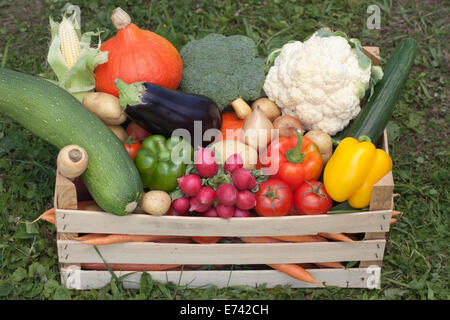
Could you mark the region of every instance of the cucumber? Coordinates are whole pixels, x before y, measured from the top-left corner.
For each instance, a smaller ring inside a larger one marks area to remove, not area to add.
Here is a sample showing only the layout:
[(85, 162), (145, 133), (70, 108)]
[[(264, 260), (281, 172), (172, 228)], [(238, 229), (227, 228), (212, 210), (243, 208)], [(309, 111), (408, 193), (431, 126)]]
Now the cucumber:
[(346, 137), (353, 137), (357, 139), (364, 135), (369, 137), (375, 144), (381, 136), (394, 110), (396, 104), (401, 94), (403, 88), (408, 78), (414, 59), (417, 48), (417, 43), (413, 38), (408, 38), (401, 41), (388, 61), (383, 71), (385, 75), (375, 87), (374, 93), (371, 97), (365, 104), (357, 118), (353, 121), (351, 125), (336, 135), (336, 139), (342, 139)]
[(122, 143), (108, 127), (92, 113), (85, 108), (78, 100), (65, 90), (45, 79), (3, 68), (0, 68), (0, 112), (11, 118), (42, 139), (60, 149), (67, 145), (74, 144), (84, 148), (88, 154), (88, 167), (81, 177), (93, 198), (102, 209), (116, 215), (125, 215), (134, 210), (139, 203), (142, 195), (143, 185), (138, 171)]

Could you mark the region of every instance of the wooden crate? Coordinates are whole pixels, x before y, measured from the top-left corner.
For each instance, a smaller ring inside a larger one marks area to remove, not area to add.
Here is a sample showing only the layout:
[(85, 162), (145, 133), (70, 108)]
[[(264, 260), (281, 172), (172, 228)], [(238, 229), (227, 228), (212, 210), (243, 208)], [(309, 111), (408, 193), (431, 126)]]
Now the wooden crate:
[[(146, 242), (113, 244), (98, 247), (104, 259), (109, 263), (179, 264), (261, 265), (279, 263), (300, 263), (358, 261), (359, 266), (346, 269), (307, 269), (315, 278), (326, 285), (347, 288), (379, 288), (382, 261), (386, 242), (385, 234), (389, 231), (393, 208), (393, 192), (394, 184), (391, 171), (374, 186), (368, 212), (306, 216), (262, 217), (220, 219), (216, 218), (164, 216), (158, 217), (145, 214), (133, 214), (126, 216), (117, 216), (104, 212), (77, 210), (77, 197), (75, 185), (69, 180), (58, 174), (56, 178), (54, 204), (56, 211), (57, 245), (62, 284), (67, 288), (80, 290), (101, 288), (111, 280), (109, 271), (83, 270), (80, 263), (103, 263), (93, 247), (74, 240), (79, 233), (107, 233), (230, 237), (253, 236), (306, 235), (320, 232), (337, 233), (363, 233), (363, 240), (349, 242), (285, 243), (254, 244), (246, 243), (187, 244)], [(148, 272), (155, 281), (178, 283), (190, 287), (247, 285), (254, 287), (264, 284), (269, 288), (278, 285), (289, 285), (295, 288), (313, 288), (318, 286), (294, 279), (276, 270), (255, 270), (208, 270), (154, 271)], [(134, 272), (123, 280), (124, 288), (139, 288), (140, 272)], [(379, 64), (379, 51), (377, 47), (364, 47), (365, 52), (375, 64)], [(388, 152), (388, 138), (385, 130), (380, 146)], [(119, 276), (132, 271), (115, 272)]]

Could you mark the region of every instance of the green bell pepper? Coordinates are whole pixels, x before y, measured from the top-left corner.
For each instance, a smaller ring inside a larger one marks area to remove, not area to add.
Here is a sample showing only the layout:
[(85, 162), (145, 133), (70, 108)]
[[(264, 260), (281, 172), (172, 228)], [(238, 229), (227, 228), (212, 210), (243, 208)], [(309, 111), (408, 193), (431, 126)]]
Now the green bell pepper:
[(135, 162), (137, 168), (141, 176), (144, 187), (153, 190), (160, 190), (168, 192), (173, 191), (177, 186), (177, 178), (183, 176), (186, 168), (186, 164), (191, 163), (193, 158), (193, 148), (188, 142), (180, 137), (172, 137), (168, 139), (161, 135), (152, 135), (142, 141), (142, 146), (136, 155)]

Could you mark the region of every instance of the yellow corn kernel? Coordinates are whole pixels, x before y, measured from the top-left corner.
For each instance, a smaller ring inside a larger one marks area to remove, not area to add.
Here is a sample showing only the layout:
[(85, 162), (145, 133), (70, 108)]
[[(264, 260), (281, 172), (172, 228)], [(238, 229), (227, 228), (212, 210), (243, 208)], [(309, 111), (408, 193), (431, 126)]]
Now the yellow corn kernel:
[(81, 50), (80, 43), (76, 32), (71, 22), (64, 17), (59, 27), (58, 36), (59, 34), (61, 54), (62, 54), (69, 69), (70, 70), (77, 61)]

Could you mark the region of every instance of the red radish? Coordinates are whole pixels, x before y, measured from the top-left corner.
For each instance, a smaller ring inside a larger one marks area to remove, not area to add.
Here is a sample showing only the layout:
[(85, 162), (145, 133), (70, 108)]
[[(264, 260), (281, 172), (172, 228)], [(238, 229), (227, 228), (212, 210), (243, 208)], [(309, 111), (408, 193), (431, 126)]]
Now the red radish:
[(180, 213), (173, 209), (173, 207), (171, 207), (168, 212), (167, 215), (170, 216), (185, 216), (189, 215), (188, 212), (182, 213)]
[(245, 190), (249, 189), (249, 187), (253, 182), (253, 177), (249, 170), (242, 168), (238, 168), (233, 171), (232, 176), (232, 180), (235, 187), (240, 190)]
[(211, 208), (209, 209), (205, 212), (203, 213), (203, 217), (219, 217), (219, 216), (216, 209), (215, 208)]
[(204, 205), (199, 202), (197, 198), (193, 197), (194, 198), (190, 198), (190, 206), (189, 211), (193, 211), (200, 212), (202, 213), (207, 211), (211, 206), (212, 205)]
[(248, 210), (244, 210), (237, 208), (236, 207), (233, 217), (250, 217), (251, 215), (249, 211)]
[(201, 177), (205, 178), (209, 178), (215, 176), (218, 171), (218, 165), (215, 158), (213, 151), (207, 148), (200, 148), (195, 154), (194, 161), (197, 171)]
[(179, 187), (184, 194), (188, 196), (194, 196), (197, 194), (201, 187), (201, 178), (198, 176), (193, 174), (189, 174), (184, 176), (177, 179)]
[(248, 190), (251, 190), (256, 187), (257, 183), (256, 178), (252, 175), (250, 183), (248, 187)]
[(206, 186), (203, 187), (202, 186), (196, 196), (197, 200), (203, 205), (211, 206), (214, 201), (216, 196), (216, 195), (215, 191), (210, 187)]
[(172, 202), (172, 207), (177, 213), (182, 214), (186, 213), (188, 211), (190, 204), (189, 199), (186, 197), (182, 197), (177, 199)]
[(233, 205), (236, 203), (237, 199), (237, 194), (238, 194), (237, 190), (232, 184), (226, 183), (227, 184), (222, 184), (217, 188), (216, 193), (219, 203), (226, 205)]
[(248, 190), (242, 190), (238, 192), (238, 196), (236, 204), (236, 207), (243, 210), (249, 210), (255, 207), (256, 205), (256, 198), (254, 194)]
[(222, 204), (218, 204), (216, 207), (217, 212), (220, 217), (225, 218), (230, 218), (234, 215), (235, 209), (235, 207), (233, 206), (229, 206)]
[(243, 159), (241, 155), (239, 154), (234, 154), (230, 156), (229, 156), (225, 162), (224, 165), (224, 171), (230, 173), (232, 173), (235, 169), (242, 168), (243, 166)]

